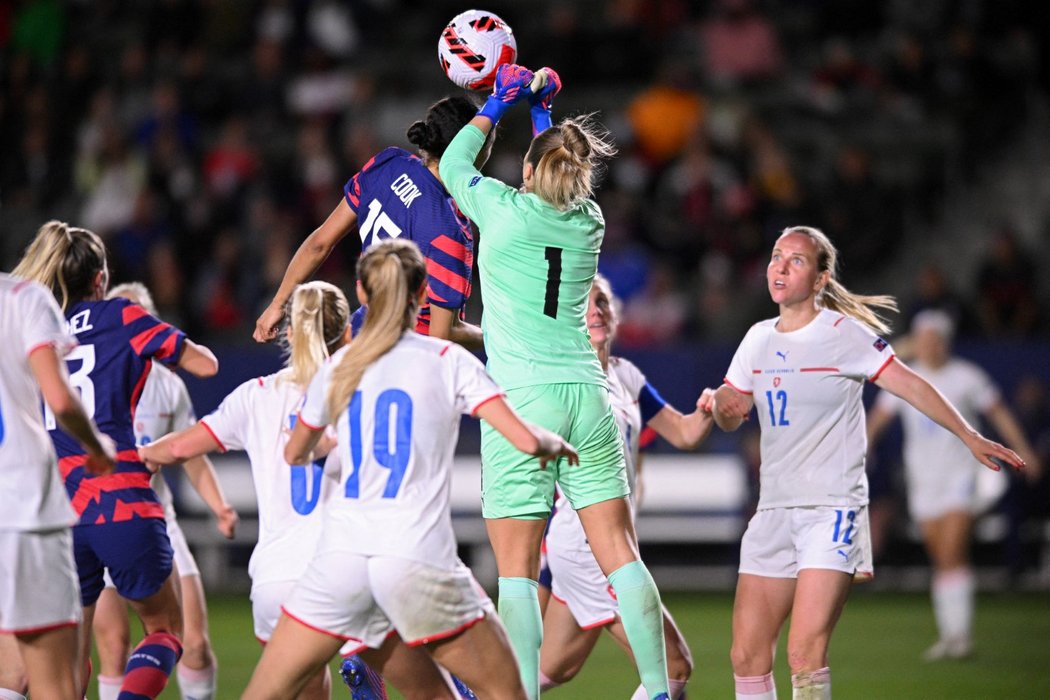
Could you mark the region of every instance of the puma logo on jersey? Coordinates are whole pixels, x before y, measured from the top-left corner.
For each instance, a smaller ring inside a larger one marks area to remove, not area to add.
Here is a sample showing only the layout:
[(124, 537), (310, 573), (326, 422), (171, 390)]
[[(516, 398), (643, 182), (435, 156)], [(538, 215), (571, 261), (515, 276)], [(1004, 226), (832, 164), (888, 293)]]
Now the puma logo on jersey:
[(843, 557), (847, 562), (849, 561), (849, 557), (846, 552), (842, 551), (844, 550), (838, 549), (840, 550), (836, 550), (839, 555), (843, 556)]
[(780, 357), (782, 360), (786, 362), (787, 358), (788, 351), (780, 352), (782, 351), (776, 351), (776, 356)]
[(422, 194), (417, 185), (405, 174), (401, 174), (391, 183), (391, 189), (406, 207), (410, 207), (414, 200)]

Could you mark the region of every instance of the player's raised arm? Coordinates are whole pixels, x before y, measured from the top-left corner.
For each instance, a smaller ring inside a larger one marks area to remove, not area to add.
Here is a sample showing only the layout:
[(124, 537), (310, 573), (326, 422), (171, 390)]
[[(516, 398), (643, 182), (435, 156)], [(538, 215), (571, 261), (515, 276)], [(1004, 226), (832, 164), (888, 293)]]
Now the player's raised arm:
[(207, 347), (186, 339), (177, 366), (200, 378), (213, 377), (218, 371), (218, 361), (213, 352)]
[(252, 338), (258, 342), (269, 342), (277, 339), (279, 327), (285, 315), (285, 304), (296, 287), (310, 278), (327, 258), (337, 243), (356, 227), (357, 215), (343, 198), (323, 223), (310, 234), (299, 247), (290, 262), (278, 290), (271, 302), (257, 320)]

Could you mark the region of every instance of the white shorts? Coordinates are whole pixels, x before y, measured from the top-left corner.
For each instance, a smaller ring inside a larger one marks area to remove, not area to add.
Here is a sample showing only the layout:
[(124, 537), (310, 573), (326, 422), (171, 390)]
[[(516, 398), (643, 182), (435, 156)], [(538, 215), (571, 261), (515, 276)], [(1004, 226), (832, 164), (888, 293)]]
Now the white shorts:
[[(296, 580), (270, 582), (252, 585), (250, 596), (252, 603), (252, 611), (255, 636), (260, 643), (265, 644), (270, 640), (282, 612), (282, 606), (290, 597), (296, 585)], [(351, 655), (360, 649), (361, 645), (354, 641), (348, 641), (340, 650), (340, 654), (344, 656)]]
[(739, 572), (774, 578), (796, 578), (801, 569), (830, 569), (853, 575), (856, 579), (869, 579), (873, 577), (873, 564), (867, 506), (838, 507), (820, 506), (761, 509), (752, 517), (742, 539)]
[(388, 636), (396, 632), (411, 646), (427, 643), (452, 636), (480, 621), (492, 611), (492, 604), (467, 567), (460, 562), (451, 569), (444, 569), (405, 559), (377, 556), (367, 556), (341, 551), (318, 551), (284, 607), (285, 614), (310, 628), (356, 644), (355, 652), (365, 648), (379, 648)]
[(71, 530), (67, 528), (38, 532), (0, 530), (0, 633), (34, 633), (79, 624), (82, 619), (79, 580), (74, 562)]
[(585, 630), (613, 623), (618, 617), (618, 604), (610, 584), (591, 552), (560, 547), (555, 540), (547, 539), (547, 559), (552, 578), (551, 593), (553, 597), (566, 605), (578, 625)]
[[(175, 519), (168, 517), (166, 521), (166, 528), (172, 549), (175, 566), (179, 577), (200, 576), (199, 568), (197, 564), (183, 532)], [(107, 567), (104, 571), (104, 587), (109, 588), (115, 588)]]
[(989, 509), (1001, 498), (1008, 486), (1008, 478), (1006, 474), (988, 469), (981, 465), (954, 465), (932, 467), (918, 475), (910, 468), (905, 471), (909, 514), (914, 521), (919, 522), (938, 518), (950, 512), (961, 511), (977, 516)]

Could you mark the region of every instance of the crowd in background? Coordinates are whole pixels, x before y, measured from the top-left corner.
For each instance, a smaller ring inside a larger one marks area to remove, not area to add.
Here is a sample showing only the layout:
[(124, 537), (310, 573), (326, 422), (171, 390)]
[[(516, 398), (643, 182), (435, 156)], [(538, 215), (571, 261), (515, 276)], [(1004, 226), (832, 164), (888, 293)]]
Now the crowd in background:
[[(558, 67), (567, 85), (555, 111), (599, 111), (620, 147), (599, 196), (609, 225), (601, 266), (625, 302), (621, 344), (643, 346), (693, 338), (732, 340), (768, 311), (762, 276), (769, 244), (784, 225), (804, 223), (825, 228), (842, 250), (843, 275), (854, 287), (902, 292), (908, 310), (931, 304), (950, 306), (965, 335), (1028, 337), (1048, 330), (1035, 266), (1008, 222), (988, 235), (988, 257), (981, 269), (947, 271), (931, 263), (912, 285), (892, 277), (892, 264), (909, 251), (909, 236), (936, 222), (945, 188), (956, 178), (974, 178), (1025, 124), (1034, 94), (1044, 94), (1050, 72), (1026, 4), (944, 0), (928, 3), (636, 0), (561, 2), (544, 0), (524, 8), (512, 2), (487, 3), (514, 27), (522, 63)], [(244, 340), (296, 247), (342, 197), (342, 184), (375, 152), (389, 144), (405, 145), (404, 130), (432, 100), (454, 90), (437, 68), (436, 41), (441, 26), (462, 7), (455, 3), (406, 0), (151, 0), (147, 2), (26, 0), (0, 4), (0, 233), (0, 259), (7, 270), (39, 223), (55, 217), (97, 230), (112, 250), (115, 281), (138, 279), (150, 284), (162, 313), (203, 337)], [(490, 167), (494, 175), (514, 181), (528, 137), (528, 126), (508, 119)], [(347, 284), (358, 251), (345, 244), (321, 272), (325, 278)]]

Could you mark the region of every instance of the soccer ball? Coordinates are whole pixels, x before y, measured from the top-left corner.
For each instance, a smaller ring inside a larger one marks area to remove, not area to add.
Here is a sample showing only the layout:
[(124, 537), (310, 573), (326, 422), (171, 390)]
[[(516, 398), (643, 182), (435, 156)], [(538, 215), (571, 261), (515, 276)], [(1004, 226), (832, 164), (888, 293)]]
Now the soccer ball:
[(490, 89), (493, 85), (496, 71), (500, 65), (515, 62), (517, 52), (516, 41), (511, 28), (496, 14), (480, 10), (468, 10), (454, 17), (441, 33), (438, 45), (438, 56), (441, 67), (452, 82), (463, 88), (481, 91)]

